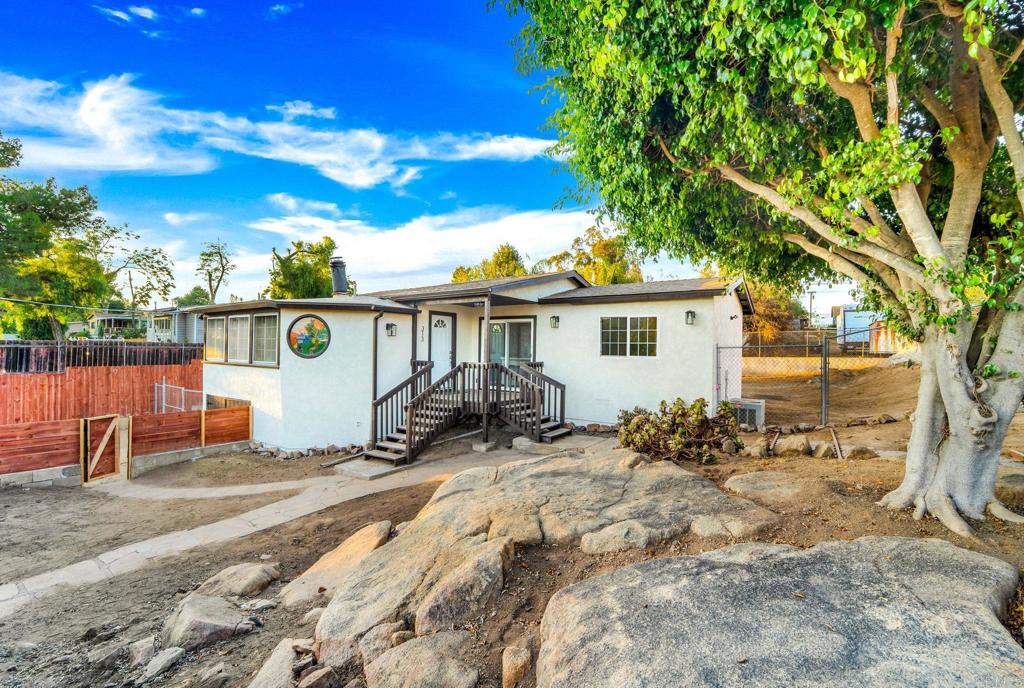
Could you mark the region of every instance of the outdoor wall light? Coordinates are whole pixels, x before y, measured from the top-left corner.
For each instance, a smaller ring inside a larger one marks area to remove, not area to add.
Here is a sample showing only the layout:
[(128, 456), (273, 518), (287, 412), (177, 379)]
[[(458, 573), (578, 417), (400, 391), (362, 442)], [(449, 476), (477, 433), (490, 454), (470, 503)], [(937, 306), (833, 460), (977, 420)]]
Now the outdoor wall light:
[(560, 319), (558, 315), (552, 315), (549, 320), (551, 328), (556, 329), (559, 327)]
[(696, 315), (695, 311), (691, 310), (687, 310), (685, 313), (685, 323), (688, 325), (693, 325), (695, 322)]
[(386, 336), (393, 337), (397, 335), (398, 328), (396, 323), (386, 323), (385, 329), (386, 333)]

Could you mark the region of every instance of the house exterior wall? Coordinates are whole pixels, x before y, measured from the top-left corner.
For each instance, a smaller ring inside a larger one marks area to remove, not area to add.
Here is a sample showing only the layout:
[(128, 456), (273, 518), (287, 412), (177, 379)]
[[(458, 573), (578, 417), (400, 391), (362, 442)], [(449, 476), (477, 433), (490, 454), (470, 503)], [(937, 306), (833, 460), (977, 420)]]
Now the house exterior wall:
[[(369, 432), (370, 406), (372, 399), (372, 331), (374, 312), (314, 311), (285, 308), (280, 311), (279, 366), (238, 365), (206, 362), (204, 366), (204, 393), (247, 400), (253, 404), (253, 439), (281, 448), (299, 449), (330, 444), (366, 443)], [(296, 317), (312, 313), (324, 319), (330, 329), (331, 339), (329, 346), (320, 356), (310, 359), (300, 358), (287, 347), (287, 329)], [(382, 379), (401, 374), (396, 356), (392, 356)], [(396, 337), (408, 352), (409, 340)], [(408, 372), (408, 353), (404, 370)]]
[[(743, 317), (742, 307), (737, 296), (731, 295), (714, 297), (715, 323), (715, 341), (718, 346), (729, 347), (741, 347), (743, 343), (743, 331), (742, 327)], [(718, 356), (715, 362), (718, 377), (713, 397), (708, 397), (709, 401), (715, 405), (720, 401), (742, 397), (742, 368), (743, 358), (741, 349), (735, 349), (723, 355)]]
[[(386, 313), (377, 321), (378, 335), (378, 375), (376, 396), (381, 396), (411, 375), (412, 343), (412, 316), (408, 315)], [(393, 337), (387, 335), (387, 324), (394, 324), (397, 328), (397, 334)]]

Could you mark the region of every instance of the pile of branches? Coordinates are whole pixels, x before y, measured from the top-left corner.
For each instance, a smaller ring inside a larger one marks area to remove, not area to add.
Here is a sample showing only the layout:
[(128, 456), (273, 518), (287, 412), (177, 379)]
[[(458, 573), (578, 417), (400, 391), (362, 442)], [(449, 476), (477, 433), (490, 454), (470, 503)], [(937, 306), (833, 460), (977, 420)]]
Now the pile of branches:
[(715, 462), (714, 449), (721, 450), (725, 441), (732, 441), (734, 450), (743, 447), (738, 435), (738, 425), (734, 406), (728, 402), (720, 403), (714, 416), (708, 416), (708, 402), (701, 397), (690, 404), (678, 397), (673, 403), (662, 401), (657, 411), (650, 411), (639, 407), (619, 413), (619, 440), (621, 445), (647, 455), (653, 460), (667, 460), (678, 464), (684, 461), (706, 464)]

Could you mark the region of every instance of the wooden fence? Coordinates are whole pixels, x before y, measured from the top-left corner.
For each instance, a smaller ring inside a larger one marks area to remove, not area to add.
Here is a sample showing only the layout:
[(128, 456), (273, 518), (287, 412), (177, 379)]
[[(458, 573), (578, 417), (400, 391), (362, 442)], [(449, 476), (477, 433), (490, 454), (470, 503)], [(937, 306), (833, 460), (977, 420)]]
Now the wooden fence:
[(83, 422), (80, 418), (32, 423), (0, 425), (0, 474), (11, 473), (80, 463), (82, 451)]
[[(130, 438), (126, 449), (128, 458), (182, 449), (196, 448), (249, 440), (251, 436), (251, 406), (236, 406), (230, 408), (202, 410), (163, 414), (138, 414), (129, 418)], [(87, 419), (68, 419), (64, 420), (0, 425), (0, 474), (5, 474), (81, 463), (88, 452), (95, 451), (102, 439), (98, 433), (89, 434), (86, 425)]]
[(169, 384), (194, 389), (202, 389), (202, 362), (198, 359), (186, 364), (84, 367), (69, 367), (63, 373), (0, 374), (0, 424), (28, 423), (95, 416), (105, 414), (135, 415), (149, 413), (153, 410), (154, 385), (165, 380)]
[(90, 367), (156, 365), (184, 365), (202, 358), (202, 345), (197, 343), (181, 344), (116, 340), (73, 339), (62, 342), (43, 340), (28, 340), (0, 341), (0, 373), (11, 374), (24, 374), (61, 372), (72, 367)]

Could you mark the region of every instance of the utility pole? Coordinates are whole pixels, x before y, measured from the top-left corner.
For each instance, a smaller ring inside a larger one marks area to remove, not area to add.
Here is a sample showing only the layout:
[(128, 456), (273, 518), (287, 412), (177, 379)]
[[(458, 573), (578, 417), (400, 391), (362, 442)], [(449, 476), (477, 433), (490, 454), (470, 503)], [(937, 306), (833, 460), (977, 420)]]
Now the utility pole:
[(813, 322), (814, 314), (813, 305), (815, 293), (814, 291), (808, 290), (809, 303), (808, 314), (808, 321), (809, 327), (813, 328)]

